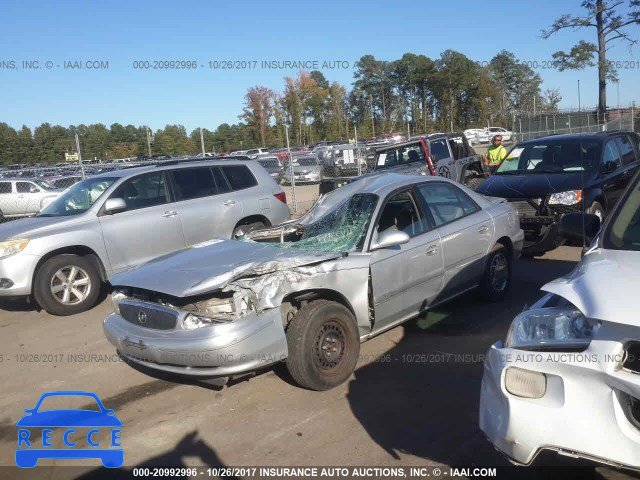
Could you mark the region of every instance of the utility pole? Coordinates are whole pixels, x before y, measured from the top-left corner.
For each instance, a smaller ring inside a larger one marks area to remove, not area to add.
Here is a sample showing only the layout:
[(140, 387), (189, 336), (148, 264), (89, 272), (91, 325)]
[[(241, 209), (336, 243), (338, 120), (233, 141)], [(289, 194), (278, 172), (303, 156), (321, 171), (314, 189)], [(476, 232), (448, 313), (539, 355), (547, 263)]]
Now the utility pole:
[(375, 130), (374, 119), (374, 115), (372, 103), (372, 97), (370, 93), (370, 109), (371, 113), (372, 129), (372, 136), (375, 137)]
[(85, 174), (84, 165), (82, 161), (79, 138), (78, 133), (75, 133), (76, 150), (78, 155), (78, 159), (80, 166), (81, 170), (81, 174), (83, 181), (86, 177)]
[(200, 128), (200, 133), (201, 145), (202, 155), (204, 159), (205, 157), (205, 148), (204, 143), (203, 132), (202, 128)]
[(358, 176), (362, 175), (361, 168), (361, 160), (360, 158), (358, 144), (357, 128), (354, 124), (354, 128), (355, 144), (354, 157), (357, 163)]
[(285, 128), (288, 154), (290, 175), (292, 191), (292, 201), (294, 213), (297, 213), (296, 190), (295, 185), (294, 170), (293, 165), (290, 148), (289, 133), (288, 127), (285, 123)]
[(146, 128), (147, 138), (148, 152), (148, 156), (151, 157), (151, 139), (150, 130), (148, 127)]

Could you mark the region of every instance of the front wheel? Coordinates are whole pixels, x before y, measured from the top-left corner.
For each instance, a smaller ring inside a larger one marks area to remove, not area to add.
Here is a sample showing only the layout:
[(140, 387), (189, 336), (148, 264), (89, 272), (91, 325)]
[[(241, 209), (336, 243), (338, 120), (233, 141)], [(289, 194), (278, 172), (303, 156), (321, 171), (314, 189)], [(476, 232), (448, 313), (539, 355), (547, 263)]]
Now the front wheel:
[(72, 254), (63, 254), (51, 258), (42, 265), (36, 274), (34, 285), (34, 296), (38, 304), (50, 314), (62, 316), (76, 314), (88, 310), (94, 306), (100, 293), (101, 283), (99, 274), (94, 264), (85, 257)]
[(355, 369), (358, 360), (360, 341), (356, 321), (351, 311), (341, 304), (325, 300), (316, 300), (305, 305), (297, 313), (287, 329), (288, 357), (286, 361), (288, 371), (296, 382), (302, 387), (318, 391), (328, 390), (346, 381)]
[(480, 286), (480, 292), (485, 299), (495, 302), (500, 301), (504, 298), (511, 285), (511, 260), (506, 248), (500, 244), (496, 244), (491, 252), (487, 257), (485, 269)]

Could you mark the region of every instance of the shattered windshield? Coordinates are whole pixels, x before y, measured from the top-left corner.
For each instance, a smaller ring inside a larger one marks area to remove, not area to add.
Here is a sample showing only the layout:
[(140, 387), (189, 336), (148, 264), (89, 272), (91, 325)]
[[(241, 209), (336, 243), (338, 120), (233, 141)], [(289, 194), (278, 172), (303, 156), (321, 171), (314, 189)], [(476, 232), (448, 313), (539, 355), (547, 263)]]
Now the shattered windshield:
[(287, 248), (292, 248), (324, 252), (348, 252), (362, 249), (366, 233), (374, 210), (378, 200), (378, 196), (373, 194), (356, 194), (350, 197), (313, 223), (303, 228), (300, 240), (271, 245)]

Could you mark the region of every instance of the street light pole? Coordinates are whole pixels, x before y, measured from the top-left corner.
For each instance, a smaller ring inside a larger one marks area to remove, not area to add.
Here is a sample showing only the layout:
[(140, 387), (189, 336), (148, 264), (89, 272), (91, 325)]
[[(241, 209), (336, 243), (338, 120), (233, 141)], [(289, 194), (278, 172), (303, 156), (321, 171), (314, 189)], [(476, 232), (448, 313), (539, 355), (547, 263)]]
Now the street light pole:
[(86, 177), (84, 167), (84, 165), (82, 161), (82, 157), (80, 147), (79, 137), (77, 131), (75, 134), (76, 150), (78, 155), (78, 159), (80, 166), (81, 170), (81, 174), (83, 181)]
[(292, 201), (294, 213), (297, 213), (297, 208), (296, 193), (294, 173), (293, 165), (290, 148), (289, 135), (289, 130), (287, 125), (285, 125), (286, 139), (287, 143), (287, 147), (289, 162), (290, 177), (291, 181), (292, 193)]

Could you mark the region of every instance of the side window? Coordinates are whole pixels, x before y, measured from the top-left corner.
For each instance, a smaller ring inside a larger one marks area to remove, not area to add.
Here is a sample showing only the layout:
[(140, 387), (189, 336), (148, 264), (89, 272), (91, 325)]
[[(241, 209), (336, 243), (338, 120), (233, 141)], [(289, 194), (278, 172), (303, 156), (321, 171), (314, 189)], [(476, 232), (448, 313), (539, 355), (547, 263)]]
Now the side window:
[(12, 186), (11, 182), (0, 182), (0, 194), (11, 193), (12, 193)]
[(205, 197), (214, 195), (218, 193), (211, 169), (207, 167), (195, 168), (183, 169), (172, 171), (172, 176), (174, 183), (174, 188), (176, 197), (176, 201), (186, 200)]
[(613, 140), (609, 140), (605, 145), (603, 155), (603, 166), (606, 166), (609, 162), (613, 162), (616, 164), (616, 168), (619, 168), (621, 165), (620, 155), (619, 154)]
[(18, 193), (34, 193), (40, 191), (38, 187), (37, 187), (33, 184), (29, 182), (17, 182), (16, 184)]
[(249, 188), (257, 185), (257, 181), (247, 166), (241, 165), (234, 165), (232, 166), (225, 166), (221, 167), (224, 174), (233, 190), (239, 190)]
[(162, 172), (157, 172), (146, 174), (131, 178), (122, 183), (114, 192), (110, 198), (123, 198), (127, 205), (127, 210), (134, 210), (163, 204), (167, 203), (167, 191), (165, 177)]
[(634, 148), (628, 136), (626, 135), (622, 135), (615, 138), (615, 142), (620, 154), (623, 165), (627, 165), (635, 161), (636, 159)]
[(437, 140), (430, 143), (430, 154), (431, 158), (434, 163), (444, 158), (450, 157), (450, 153), (445, 140)]
[(637, 157), (636, 158), (640, 159), (640, 138), (638, 135), (634, 134), (630, 134), (629, 136), (631, 140), (631, 142), (634, 146)]
[(420, 212), (412, 195), (408, 190), (394, 195), (387, 201), (380, 216), (377, 227), (378, 234), (389, 229), (405, 231), (410, 237), (420, 234), (429, 229), (429, 225), (424, 217)]
[(211, 169), (214, 177), (217, 188), (218, 193), (226, 193), (230, 191), (230, 188), (226, 180), (219, 167), (214, 167)]
[(419, 184), (416, 189), (424, 200), (433, 217), (436, 226), (443, 225), (464, 217), (479, 210), (479, 208), (471, 198), (458, 188), (450, 184), (435, 182)]

